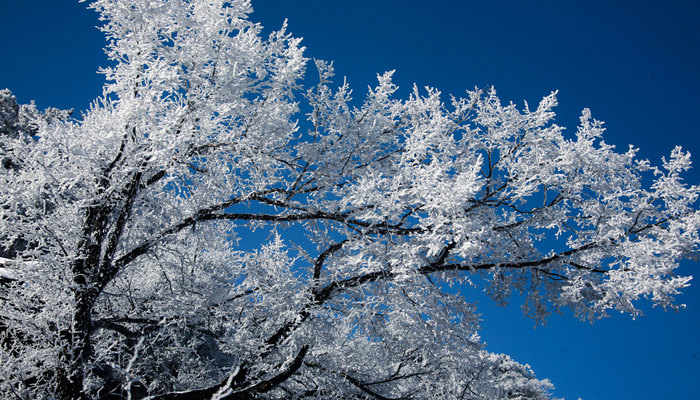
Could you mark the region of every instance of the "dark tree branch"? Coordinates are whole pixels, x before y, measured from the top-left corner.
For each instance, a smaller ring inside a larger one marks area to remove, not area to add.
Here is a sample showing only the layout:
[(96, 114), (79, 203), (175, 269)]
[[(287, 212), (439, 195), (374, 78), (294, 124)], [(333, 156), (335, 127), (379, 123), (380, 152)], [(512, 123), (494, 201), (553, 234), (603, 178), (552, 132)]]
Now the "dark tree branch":
[[(203, 209), (197, 212), (192, 216), (187, 218), (134, 248), (115, 261), (114, 266), (118, 270), (146, 253), (159, 242), (170, 236), (194, 225), (199, 222), (220, 220), (241, 221), (255, 221), (277, 223), (298, 222), (312, 220), (324, 220), (340, 222), (352, 227), (359, 227), (365, 234), (384, 234), (407, 235), (424, 232), (426, 228), (410, 228), (392, 224), (374, 224), (350, 218), (345, 214), (339, 213), (329, 213), (321, 211), (309, 211), (293, 214), (236, 213), (217, 212), (236, 204), (249, 200), (258, 194), (237, 197), (226, 202)], [(282, 189), (273, 189), (265, 192), (269, 193)]]
[(315, 262), (314, 266), (313, 279), (317, 281), (320, 277), (321, 271), (326, 259), (334, 253), (341, 249), (344, 244), (349, 240), (347, 239), (332, 245), (319, 255)]
[(270, 378), (257, 383), (247, 388), (238, 389), (246, 384), (247, 366), (243, 365), (233, 374), (217, 384), (207, 388), (180, 392), (174, 392), (150, 397), (146, 400), (204, 400), (209, 399), (216, 395), (219, 400), (243, 400), (254, 399), (255, 394), (268, 392), (287, 380), (303, 365), (303, 361), (309, 349), (309, 345), (304, 345), (299, 351), (288, 367), (280, 373)]
[[(364, 393), (362, 398), (366, 398), (367, 395), (376, 400), (404, 400), (410, 398), (410, 397), (391, 398), (384, 396), (369, 388), (369, 386), (381, 383), (383, 382), (366, 383), (354, 377), (346, 372), (342, 371), (329, 370), (329, 369), (321, 365), (314, 363), (306, 363), (308, 367), (319, 369), (325, 372), (341, 376)], [(389, 379), (385, 382), (389, 382), (396, 379)], [(411, 376), (416, 376), (420, 374), (414, 374)]]
[(119, 211), (117, 219), (114, 228), (107, 238), (106, 243), (106, 247), (101, 264), (98, 268), (100, 269), (99, 280), (97, 284), (100, 291), (112, 280), (118, 271), (112, 265), (114, 254), (119, 244), (126, 225), (128, 220), (131, 216), (132, 209), (141, 183), (142, 172), (137, 172), (128, 186), (124, 190), (124, 203)]
[[(301, 366), (310, 346), (308, 345), (304, 345), (290, 364), (285, 371), (269, 379), (255, 385), (248, 391), (256, 393), (263, 393), (267, 392), (285, 381), (295, 373)], [(222, 400), (226, 400), (225, 396)]]
[(150, 178), (146, 181), (146, 186), (150, 186), (154, 184), (166, 176), (167, 174), (165, 170), (160, 170)]
[(367, 384), (364, 383), (348, 374), (344, 372), (340, 372), (341, 375), (352, 384), (366, 394), (377, 400), (403, 400), (409, 397), (391, 398), (387, 397), (380, 394), (370, 389)]
[(140, 337), (139, 334), (115, 322), (107, 320), (99, 320), (94, 322), (94, 328), (99, 329), (106, 329), (111, 330), (118, 333), (127, 338), (132, 339), (136, 339)]

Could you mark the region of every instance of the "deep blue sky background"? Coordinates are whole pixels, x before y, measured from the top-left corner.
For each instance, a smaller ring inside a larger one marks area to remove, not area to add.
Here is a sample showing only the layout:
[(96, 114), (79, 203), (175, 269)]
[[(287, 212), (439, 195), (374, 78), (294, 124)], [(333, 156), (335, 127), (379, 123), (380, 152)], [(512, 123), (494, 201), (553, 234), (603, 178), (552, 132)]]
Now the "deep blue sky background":
[[(257, 0), (253, 19), (274, 30), (288, 17), (291, 32), (304, 38), (308, 56), (334, 61), (338, 77), (346, 76), (360, 98), (381, 72), (396, 69), (395, 79), (405, 96), (413, 84), (435, 86), (444, 92), (462, 96), (465, 90), (494, 84), (502, 100), (533, 104), (553, 90), (560, 90), (557, 122), (574, 132), (582, 107), (592, 108), (594, 117), (607, 122), (606, 140), (624, 151), (629, 143), (641, 148), (639, 155), (656, 163), (678, 143), (700, 158), (700, 1), (542, 1), (294, 0)], [(540, 377), (550, 378), (557, 387), (555, 395), (572, 399), (686, 399), (700, 398), (700, 278), (678, 299), (688, 307), (676, 315), (647, 307), (645, 317), (634, 320), (618, 314), (592, 325), (578, 321), (568, 314), (552, 316), (547, 325), (533, 330), (533, 322), (522, 317), (517, 302), (504, 309), (494, 307), (475, 290), (473, 300), (479, 301), (483, 318), (482, 335), (491, 351), (508, 353), (518, 361), (529, 363)], [(101, 92), (102, 77), (96, 73), (98, 66), (106, 64), (96, 15), (74, 0), (0, 0), (0, 88), (10, 88), (22, 103), (34, 99), (40, 108), (51, 106), (84, 110)], [(686, 176), (690, 183), (700, 183), (700, 167)], [(687, 263), (681, 272), (697, 275), (698, 264)]]

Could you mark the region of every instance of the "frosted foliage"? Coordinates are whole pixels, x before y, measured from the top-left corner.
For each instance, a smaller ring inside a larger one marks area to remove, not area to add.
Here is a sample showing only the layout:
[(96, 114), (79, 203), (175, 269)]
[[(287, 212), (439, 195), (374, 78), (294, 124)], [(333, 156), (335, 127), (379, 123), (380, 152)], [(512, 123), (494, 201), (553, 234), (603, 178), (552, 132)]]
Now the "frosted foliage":
[[(447, 98), (434, 88), (414, 89), (406, 99), (398, 98), (391, 73), (384, 73), (363, 99), (354, 100), (348, 83), (334, 84), (332, 63), (307, 61), (298, 40), (281, 29), (266, 37), (248, 17), (252, 10), (248, 1), (196, 0), (97, 0), (91, 5), (102, 17), (109, 59), (104, 93), (78, 121), (57, 109), (42, 114), (32, 106), (19, 107), (9, 91), (1, 91), (2, 117), (0, 189), (0, 238), (4, 256), (0, 278), (0, 393), (4, 399), (104, 399), (546, 399), (553, 386), (507, 356), (488, 353), (478, 335), (478, 313), (469, 300), (469, 292), (483, 289), (500, 303), (521, 292), (524, 312), (540, 323), (552, 310), (571, 310), (581, 319), (596, 320), (614, 309), (637, 316), (639, 300), (675, 309), (674, 297), (691, 279), (674, 273), (679, 261), (697, 255), (699, 214), (695, 207), (699, 188), (685, 184), (680, 175), (691, 166), (689, 155), (677, 147), (659, 168), (635, 157), (635, 148), (620, 152), (602, 140), (603, 126), (584, 109), (578, 129), (568, 134), (553, 122), (556, 93), (546, 96), (535, 109), (501, 103), (493, 89), (468, 92), (466, 98)], [(317, 85), (305, 88), (300, 85), (308, 63), (318, 73)]]

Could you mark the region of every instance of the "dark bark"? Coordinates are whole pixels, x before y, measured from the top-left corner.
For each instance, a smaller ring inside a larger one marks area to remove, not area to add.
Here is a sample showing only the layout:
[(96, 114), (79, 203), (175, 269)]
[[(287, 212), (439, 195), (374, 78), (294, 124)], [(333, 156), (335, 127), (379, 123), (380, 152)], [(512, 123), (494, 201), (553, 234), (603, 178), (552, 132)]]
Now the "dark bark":
[(161, 395), (149, 397), (148, 400), (200, 400), (209, 399), (215, 394), (220, 394), (219, 400), (251, 400), (256, 398), (256, 394), (268, 392), (287, 380), (303, 365), (303, 361), (308, 351), (309, 346), (305, 345), (299, 351), (288, 367), (280, 373), (272, 377), (253, 384), (249, 382), (250, 378), (246, 375), (250, 367), (245, 364), (240, 366), (236, 374), (228, 377), (221, 382), (210, 387), (196, 390), (169, 393)]
[[(118, 272), (112, 266), (112, 259), (131, 213), (132, 206), (140, 186), (141, 172), (136, 172), (128, 184), (117, 194), (93, 205), (86, 212), (81, 238), (78, 245), (78, 257), (72, 265), (73, 283), (73, 298), (75, 302), (69, 334), (63, 340), (65, 346), (62, 355), (62, 366), (57, 374), (57, 392), (59, 400), (80, 400), (89, 398), (83, 391), (84, 378), (91, 362), (92, 352), (91, 337), (94, 327), (92, 316), (92, 311), (100, 293)], [(101, 190), (109, 185), (106, 176), (100, 183)], [(121, 156), (117, 156), (114, 162), (118, 161)], [(107, 170), (113, 168), (111, 163)]]

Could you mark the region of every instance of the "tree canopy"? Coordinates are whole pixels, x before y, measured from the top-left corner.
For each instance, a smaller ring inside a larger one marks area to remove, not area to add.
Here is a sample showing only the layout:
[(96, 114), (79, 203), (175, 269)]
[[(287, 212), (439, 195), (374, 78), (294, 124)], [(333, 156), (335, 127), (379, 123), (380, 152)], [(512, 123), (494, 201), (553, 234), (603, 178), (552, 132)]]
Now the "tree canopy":
[[(95, 0), (90, 6), (101, 14), (111, 66), (104, 69), (104, 93), (78, 121), (61, 110), (38, 111), (31, 105), (19, 106), (9, 91), (0, 91), (0, 243), (3, 258), (0, 280), (0, 357), (4, 368), (0, 391), (7, 398), (109, 399), (124, 398), (179, 399), (328, 398), (349, 399), (549, 399), (552, 385), (507, 356), (486, 351), (478, 335), (478, 313), (463, 292), (480, 283), (495, 301), (505, 302), (513, 292), (523, 293), (525, 313), (540, 322), (552, 311), (569, 307), (579, 319), (596, 320), (612, 309), (638, 316), (638, 301), (645, 299), (665, 308), (677, 308), (674, 297), (691, 279), (674, 273), (679, 261), (698, 255), (698, 187), (685, 184), (680, 175), (691, 166), (690, 155), (678, 147), (658, 167), (637, 157), (634, 147), (621, 152), (602, 141), (603, 125), (584, 109), (576, 132), (568, 135), (553, 122), (556, 92), (546, 97), (534, 108), (501, 103), (493, 88), (470, 91), (465, 98), (447, 97), (434, 88), (415, 89), (406, 99), (397, 98), (391, 72), (382, 74), (363, 99), (354, 100), (348, 83), (334, 83), (332, 63), (306, 60), (300, 42), (282, 28), (263, 39), (260, 25), (250, 21), (250, 1), (196, 0)], [(301, 82), (309, 65), (318, 76), (315, 86), (304, 87)]]

